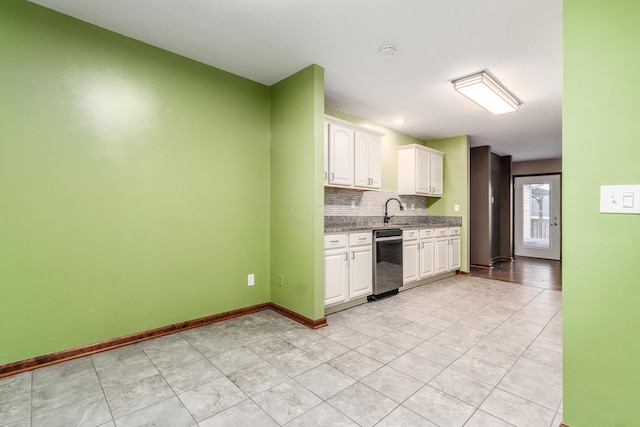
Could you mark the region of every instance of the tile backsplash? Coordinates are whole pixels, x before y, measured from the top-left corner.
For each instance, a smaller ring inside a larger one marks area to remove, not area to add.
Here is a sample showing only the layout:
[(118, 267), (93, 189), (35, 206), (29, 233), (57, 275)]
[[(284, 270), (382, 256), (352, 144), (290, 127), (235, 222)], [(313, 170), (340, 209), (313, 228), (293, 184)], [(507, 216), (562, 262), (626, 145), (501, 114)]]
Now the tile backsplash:
[(325, 216), (383, 216), (385, 202), (390, 198), (399, 198), (405, 205), (405, 211), (400, 211), (398, 203), (394, 201), (389, 202), (388, 207), (388, 211), (389, 215), (403, 216), (427, 216), (427, 198), (419, 196), (399, 196), (397, 192), (384, 190), (380, 191), (364, 191), (329, 187), (325, 187)]

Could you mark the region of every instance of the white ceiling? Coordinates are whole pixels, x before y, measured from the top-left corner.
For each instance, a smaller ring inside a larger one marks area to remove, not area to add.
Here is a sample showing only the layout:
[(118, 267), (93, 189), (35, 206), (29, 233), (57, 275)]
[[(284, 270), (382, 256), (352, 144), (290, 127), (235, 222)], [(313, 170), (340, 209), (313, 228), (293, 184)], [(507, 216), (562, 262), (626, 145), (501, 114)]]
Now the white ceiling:
[[(264, 84), (270, 85), (314, 63), (325, 68), (326, 105), (423, 139), (432, 139), (465, 134), (471, 135), (471, 146), (491, 145), (496, 154), (512, 154), (515, 161), (561, 157), (562, 41), (562, 0), (191, 0), (31, 0), (36, 3), (108, 29)], [(485, 69), (489, 71), (524, 103), (519, 112), (496, 116), (486, 112), (453, 90), (450, 80)], [(388, 43), (398, 48), (396, 58), (387, 61), (376, 54), (379, 48)], [(404, 118), (404, 125), (395, 125), (393, 119)]]

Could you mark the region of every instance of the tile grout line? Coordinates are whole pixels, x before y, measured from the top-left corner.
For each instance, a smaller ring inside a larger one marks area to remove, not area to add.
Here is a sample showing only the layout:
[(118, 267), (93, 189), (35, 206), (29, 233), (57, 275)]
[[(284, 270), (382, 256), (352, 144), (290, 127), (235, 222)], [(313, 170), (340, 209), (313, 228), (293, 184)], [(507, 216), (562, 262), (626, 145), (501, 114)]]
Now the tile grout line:
[(115, 423), (115, 419), (111, 406), (104, 390), (104, 388), (93, 359), (92, 355), (89, 356), (89, 358), (99, 384), (102, 395), (104, 399), (110, 414), (111, 418), (111, 422)]

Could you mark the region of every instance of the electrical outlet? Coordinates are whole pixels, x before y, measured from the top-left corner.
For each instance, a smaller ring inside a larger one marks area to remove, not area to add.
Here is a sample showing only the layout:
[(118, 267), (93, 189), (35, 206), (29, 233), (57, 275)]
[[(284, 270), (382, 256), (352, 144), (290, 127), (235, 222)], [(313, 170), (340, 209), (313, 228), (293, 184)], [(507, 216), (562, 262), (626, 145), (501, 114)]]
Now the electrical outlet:
[(279, 273), (278, 276), (277, 283), (279, 287), (283, 287), (284, 285), (284, 283), (283, 274)]
[(457, 212), (461, 209), (460, 208), (459, 204), (454, 204), (454, 211)]
[(249, 274), (248, 277), (248, 286), (252, 286), (256, 283), (255, 282), (254, 274)]
[(354, 209), (356, 208), (356, 203), (355, 199), (351, 201), (351, 208)]

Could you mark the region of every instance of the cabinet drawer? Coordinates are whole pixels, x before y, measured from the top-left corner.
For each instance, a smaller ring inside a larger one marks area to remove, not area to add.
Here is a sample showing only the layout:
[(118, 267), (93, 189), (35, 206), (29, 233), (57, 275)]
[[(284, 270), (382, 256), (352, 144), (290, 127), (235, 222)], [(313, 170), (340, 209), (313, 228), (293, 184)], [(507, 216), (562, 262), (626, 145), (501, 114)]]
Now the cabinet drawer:
[(350, 246), (365, 245), (370, 245), (372, 242), (372, 233), (370, 232), (365, 232), (361, 233), (351, 233), (349, 236), (349, 242)]
[(324, 235), (324, 249), (337, 248), (346, 247), (348, 242), (347, 235), (345, 234), (338, 234), (334, 235)]
[(421, 239), (430, 238), (434, 237), (435, 233), (434, 234), (434, 229), (421, 229), (420, 232), (420, 237)]
[(459, 236), (461, 233), (461, 228), (459, 227), (451, 227), (448, 229), (449, 235), (450, 236)]
[(436, 228), (435, 231), (435, 236), (437, 237), (441, 237), (448, 236), (448, 228)]
[(403, 233), (403, 240), (407, 241), (412, 240), (417, 240), (420, 233), (420, 230), (404, 230)]

